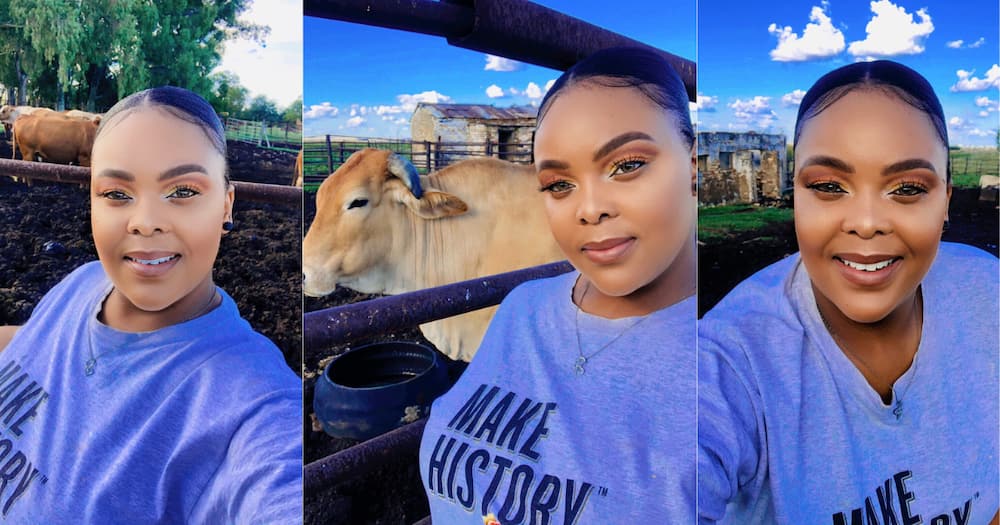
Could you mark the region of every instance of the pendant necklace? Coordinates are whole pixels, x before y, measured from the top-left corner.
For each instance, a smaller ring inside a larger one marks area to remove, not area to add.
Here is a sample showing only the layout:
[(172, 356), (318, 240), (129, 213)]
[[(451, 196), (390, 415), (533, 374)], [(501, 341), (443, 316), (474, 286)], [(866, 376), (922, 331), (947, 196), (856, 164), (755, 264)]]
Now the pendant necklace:
[[(87, 330), (88, 347), (90, 355), (89, 359), (85, 362), (84, 371), (86, 376), (91, 376), (95, 373), (97, 360), (99, 356), (95, 355), (93, 341), (93, 335), (91, 330)], [(218, 294), (218, 290), (215, 289), (208, 302), (199, 310), (193, 315), (177, 324), (181, 324), (187, 322), (207, 313), (211, 308)]]
[[(901, 393), (897, 393), (894, 385), (890, 387), (893, 393), (894, 400), (892, 412), (898, 422), (903, 414), (903, 407), (902, 398), (908, 391), (914, 380), (916, 373), (917, 361), (916, 354), (914, 354), (912, 361), (909, 379), (906, 386)], [(837, 346), (849, 357), (855, 355), (854, 353), (846, 343), (832, 327), (817, 305), (817, 309), (820, 315), (821, 320)], [(918, 299), (917, 303), (918, 315), (922, 315), (922, 304)], [(856, 357), (864, 366), (865, 368), (870, 370), (870, 366), (858, 357)]]
[(590, 286), (590, 282), (588, 281), (579, 302), (579, 306), (576, 312), (575, 322), (575, 326), (578, 345), (578, 356), (575, 361), (574, 368), (577, 375), (583, 375), (585, 372), (585, 366), (588, 361), (605, 350), (626, 333), (650, 317), (651, 314), (647, 315), (636, 321), (623, 330), (609, 342), (605, 344), (599, 349), (588, 356), (585, 356), (582, 351), (582, 343), (580, 338), (579, 321), (580, 313), (584, 299), (589, 291)]

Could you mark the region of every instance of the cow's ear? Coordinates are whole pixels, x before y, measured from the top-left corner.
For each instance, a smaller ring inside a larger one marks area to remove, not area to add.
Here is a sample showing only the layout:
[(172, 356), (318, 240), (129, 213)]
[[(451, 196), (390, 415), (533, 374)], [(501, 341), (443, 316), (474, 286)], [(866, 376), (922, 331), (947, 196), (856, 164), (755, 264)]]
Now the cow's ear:
[(390, 194), (393, 199), (409, 208), (416, 215), (424, 219), (437, 219), (464, 214), (468, 211), (468, 205), (458, 197), (448, 193), (437, 191), (426, 191), (419, 200), (400, 181), (393, 181), (386, 186), (391, 185)]
[(464, 214), (468, 211), (468, 207), (466, 203), (459, 198), (451, 194), (437, 191), (428, 191), (423, 194), (422, 198), (417, 199), (409, 192), (403, 202), (413, 213), (425, 219), (436, 219)]

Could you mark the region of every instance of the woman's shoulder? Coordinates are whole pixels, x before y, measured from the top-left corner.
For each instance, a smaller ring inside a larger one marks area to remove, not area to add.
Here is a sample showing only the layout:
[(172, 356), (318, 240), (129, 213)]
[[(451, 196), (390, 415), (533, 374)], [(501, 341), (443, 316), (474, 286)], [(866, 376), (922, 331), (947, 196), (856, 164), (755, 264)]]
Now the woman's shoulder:
[(501, 309), (508, 309), (527, 304), (537, 307), (547, 304), (556, 304), (563, 298), (571, 302), (572, 289), (579, 274), (577, 271), (572, 271), (552, 277), (531, 280), (522, 283), (514, 288), (504, 299), (501, 304)]
[(786, 315), (789, 311), (788, 293), (795, 272), (799, 267), (800, 259), (797, 253), (771, 264), (755, 273), (734, 287), (718, 304), (705, 314), (704, 319), (710, 323), (714, 322), (745, 318), (750, 315)]

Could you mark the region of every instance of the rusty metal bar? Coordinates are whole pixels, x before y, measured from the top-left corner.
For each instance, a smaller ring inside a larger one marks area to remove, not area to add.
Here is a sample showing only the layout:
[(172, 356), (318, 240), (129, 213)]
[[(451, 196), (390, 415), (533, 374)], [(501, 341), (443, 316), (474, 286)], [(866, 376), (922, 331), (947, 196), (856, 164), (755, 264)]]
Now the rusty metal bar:
[(303, 480), (305, 494), (313, 494), (319, 491), (367, 474), (385, 465), (417, 462), (420, 441), (427, 419), (421, 419), (308, 464), (303, 468)]
[(598, 50), (618, 46), (637, 46), (649, 48), (661, 54), (677, 71), (683, 80), (690, 100), (696, 101), (696, 64), (692, 61), (526, 0), (463, 0), (459, 1), (401, 0), (304, 0), (304, 11), (306, 15), (446, 37), (449, 44), (558, 70), (566, 70), (581, 59)]
[[(86, 185), (90, 184), (90, 169), (85, 167), (4, 159), (0, 159), (0, 174), (17, 177), (32, 179)], [(302, 192), (301, 188), (290, 186), (233, 181), (236, 192), (236, 199), (300, 207), (302, 200)]]
[(554, 263), (412, 292), (306, 313), (303, 320), (304, 343), (306, 352), (313, 351), (336, 344), (344, 344), (373, 334), (388, 333), (498, 304), (515, 287), (525, 281), (558, 275), (572, 270), (572, 266), (566, 261)]

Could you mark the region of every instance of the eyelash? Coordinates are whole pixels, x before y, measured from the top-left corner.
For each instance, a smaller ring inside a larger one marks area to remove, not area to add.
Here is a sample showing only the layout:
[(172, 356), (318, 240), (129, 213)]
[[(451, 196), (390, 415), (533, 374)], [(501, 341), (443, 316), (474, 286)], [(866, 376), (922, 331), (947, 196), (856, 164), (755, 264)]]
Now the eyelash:
[[(629, 156), (612, 163), (612, 169), (611, 176), (624, 175), (634, 172), (644, 167), (647, 163), (646, 159), (638, 156)], [(619, 171), (622, 167), (632, 163), (638, 163), (639, 165), (626, 171)]]
[[(538, 190), (541, 192), (547, 192), (556, 195), (562, 194), (572, 189), (572, 184), (567, 181), (563, 180), (556, 180), (547, 185), (543, 186)], [(560, 185), (564, 185), (560, 190), (555, 188)]]
[[(900, 181), (889, 193), (895, 195), (902, 197), (915, 197), (928, 192), (928, 188), (922, 183), (914, 181)], [(902, 190), (906, 190), (906, 193), (898, 193)]]
[(823, 180), (808, 184), (806, 187), (811, 190), (823, 193), (833, 194), (846, 193), (843, 188), (838, 182), (830, 180)]
[[(201, 192), (191, 186), (183, 185), (179, 185), (170, 190), (170, 192), (166, 195), (170, 198), (183, 199), (188, 199), (201, 194)], [(100, 197), (114, 201), (125, 201), (131, 198), (128, 194), (123, 191), (117, 189), (113, 189), (98, 193)], [(178, 193), (185, 193), (180, 195)]]

